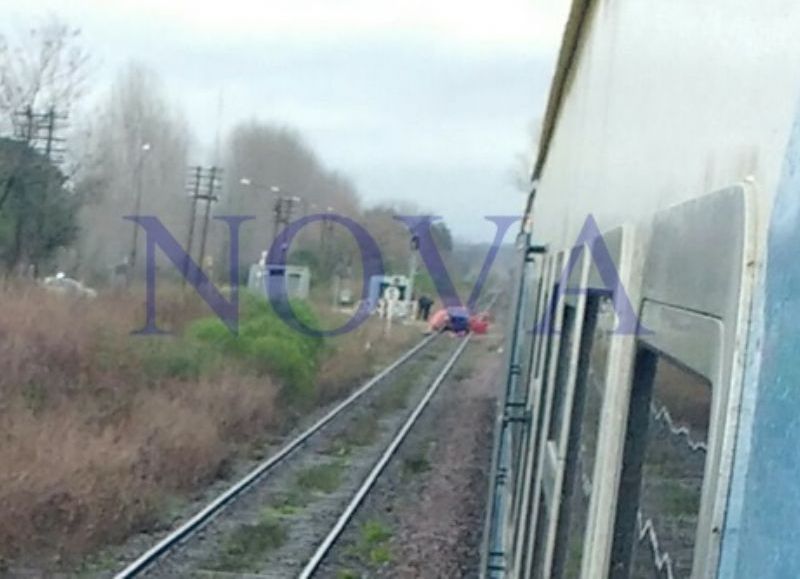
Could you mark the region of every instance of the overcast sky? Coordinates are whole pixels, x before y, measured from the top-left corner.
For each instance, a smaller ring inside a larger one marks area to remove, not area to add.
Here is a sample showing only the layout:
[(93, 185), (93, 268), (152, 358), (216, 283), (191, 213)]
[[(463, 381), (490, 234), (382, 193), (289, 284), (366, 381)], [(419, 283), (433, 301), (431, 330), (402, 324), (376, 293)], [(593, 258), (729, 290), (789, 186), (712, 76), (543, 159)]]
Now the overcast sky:
[(459, 238), (482, 240), (491, 239), (492, 228), (483, 221), (481, 215), (520, 213), (525, 199), (511, 180), (516, 155), (529, 148), (531, 125), (542, 115), (569, 0), (402, 0), (249, 0), (13, 0), (0, 3), (2, 28), (24, 27), (44, 15), (55, 14), (81, 29), (98, 63), (92, 81), (100, 93), (126, 61), (138, 60), (159, 72), (171, 97), (183, 108), (196, 138), (198, 161), (209, 161), (216, 131), (253, 116), (298, 128), (328, 166), (349, 175), (367, 203), (393, 199), (407, 199), (444, 217)]

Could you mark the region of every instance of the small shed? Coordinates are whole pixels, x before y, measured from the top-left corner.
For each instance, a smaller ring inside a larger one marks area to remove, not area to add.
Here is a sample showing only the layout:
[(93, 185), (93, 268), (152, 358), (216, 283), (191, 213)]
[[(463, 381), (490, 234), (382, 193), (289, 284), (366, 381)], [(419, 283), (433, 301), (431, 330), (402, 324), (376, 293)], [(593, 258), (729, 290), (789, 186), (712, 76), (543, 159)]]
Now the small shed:
[[(285, 279), (287, 295), (291, 299), (305, 299), (309, 296), (311, 275), (309, 268), (305, 266), (293, 265), (288, 265), (284, 266), (269, 266), (270, 275), (285, 275)], [(251, 265), (248, 278), (248, 289), (256, 293), (267, 296), (267, 279), (266, 279), (267, 267), (259, 263)]]

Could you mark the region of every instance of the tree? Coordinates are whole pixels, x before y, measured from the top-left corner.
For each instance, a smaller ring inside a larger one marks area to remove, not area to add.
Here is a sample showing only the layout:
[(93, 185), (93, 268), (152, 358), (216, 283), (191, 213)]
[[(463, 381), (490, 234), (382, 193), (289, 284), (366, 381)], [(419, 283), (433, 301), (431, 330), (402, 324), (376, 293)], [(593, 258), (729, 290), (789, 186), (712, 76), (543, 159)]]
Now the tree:
[[(254, 215), (257, 220), (242, 228), (240, 242), (241, 251), (240, 255), (241, 265), (255, 262), (270, 245), (274, 236), (273, 225), (273, 208), (277, 196), (298, 197), (292, 219), (305, 215), (326, 213), (329, 209), (336, 214), (354, 216), (358, 213), (359, 201), (355, 188), (344, 176), (325, 167), (297, 131), (255, 120), (236, 125), (228, 139), (225, 160), (226, 181), (225, 194), (221, 211), (228, 214)], [(293, 243), (292, 259), (315, 264), (317, 280), (327, 277), (335, 264), (346, 258), (347, 248), (346, 234), (337, 227), (324, 234), (321, 225), (306, 227)], [(225, 243), (220, 243), (220, 258), (226, 256)], [(318, 254), (316, 259), (309, 258), (312, 252)], [(355, 254), (357, 249), (354, 245), (351, 251)], [(321, 248), (323, 236), (326, 243)]]
[(0, 114), (4, 123), (13, 124), (16, 112), (27, 107), (44, 110), (53, 107), (68, 113), (85, 90), (90, 60), (88, 53), (82, 45), (81, 31), (51, 17), (23, 34), (13, 37), (7, 34), (0, 34)]
[[(29, 115), (51, 111), (68, 114), (82, 95), (86, 87), (90, 60), (87, 51), (82, 47), (80, 31), (52, 17), (23, 34), (15, 36), (0, 33), (0, 131), (13, 133), (21, 140), (28, 144), (37, 138), (38, 128), (33, 126)], [(9, 171), (0, 193), (0, 209), (5, 201), (13, 184), (15, 171)], [(20, 156), (18, 165), (24, 162)]]
[(0, 217), (0, 249), (7, 272), (31, 266), (36, 274), (43, 262), (52, 257), (57, 250), (70, 244), (75, 240), (78, 232), (77, 217), (81, 204), (80, 196), (68, 187), (66, 178), (58, 167), (47, 158), (24, 143), (6, 138), (0, 140), (0, 178), (5, 180), (12, 171), (16, 175)]
[[(166, 100), (159, 77), (152, 70), (132, 62), (118, 74), (107, 97), (99, 103), (94, 121), (90, 128), (84, 165), (76, 180), (76, 185), (83, 193), (88, 202), (81, 214), (81, 223), (86, 224), (80, 240), (78, 261), (84, 274), (102, 279), (131, 254), (133, 225), (123, 220), (124, 216), (136, 213), (137, 197), (141, 194), (140, 213), (158, 216), (175, 235), (181, 238), (185, 232), (189, 210), (189, 203), (185, 192), (190, 134), (182, 114)], [(139, 235), (137, 252), (142, 255), (145, 240)], [(136, 266), (143, 266), (142, 259)]]

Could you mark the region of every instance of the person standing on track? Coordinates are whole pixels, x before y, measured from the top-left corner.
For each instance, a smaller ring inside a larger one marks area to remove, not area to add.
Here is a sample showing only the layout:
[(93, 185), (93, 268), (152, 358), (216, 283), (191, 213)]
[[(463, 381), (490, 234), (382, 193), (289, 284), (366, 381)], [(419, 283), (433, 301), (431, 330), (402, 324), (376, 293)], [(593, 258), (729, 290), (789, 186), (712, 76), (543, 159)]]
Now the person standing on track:
[(430, 311), (433, 304), (434, 303), (432, 299), (426, 295), (422, 294), (418, 300), (418, 318), (423, 321), (427, 321), (430, 315)]

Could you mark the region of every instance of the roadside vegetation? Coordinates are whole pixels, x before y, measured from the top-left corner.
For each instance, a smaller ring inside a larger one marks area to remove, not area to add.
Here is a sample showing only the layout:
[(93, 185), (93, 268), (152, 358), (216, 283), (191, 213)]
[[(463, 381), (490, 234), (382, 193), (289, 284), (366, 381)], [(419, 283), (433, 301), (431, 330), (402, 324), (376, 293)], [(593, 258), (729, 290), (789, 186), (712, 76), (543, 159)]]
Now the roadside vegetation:
[[(4, 370), (0, 375), (0, 465), (0, 565), (32, 562), (49, 567), (65, 566), (100, 547), (122, 541), (132, 533), (164, 524), (162, 517), (175, 510), (170, 506), (227, 471), (232, 460), (253, 454), (253, 449), (284, 431), (311, 409), (345, 394), (375, 367), (385, 363), (413, 340), (415, 332), (398, 327), (389, 340), (382, 340), (380, 325), (368, 323), (349, 335), (323, 340), (291, 331), (273, 312), (266, 301), (248, 296), (241, 301), (241, 333), (234, 337), (192, 293), (163, 291), (159, 295), (159, 325), (173, 332), (168, 336), (130, 336), (143, 322), (143, 298), (125, 293), (106, 293), (93, 300), (77, 300), (47, 293), (34, 286), (11, 284), (0, 289), (0, 362)], [(299, 303), (295, 305), (296, 314), (312, 326), (320, 322), (309, 306)], [(309, 486), (335, 479), (337, 472), (309, 474)]]

